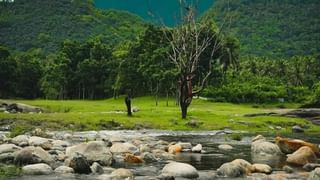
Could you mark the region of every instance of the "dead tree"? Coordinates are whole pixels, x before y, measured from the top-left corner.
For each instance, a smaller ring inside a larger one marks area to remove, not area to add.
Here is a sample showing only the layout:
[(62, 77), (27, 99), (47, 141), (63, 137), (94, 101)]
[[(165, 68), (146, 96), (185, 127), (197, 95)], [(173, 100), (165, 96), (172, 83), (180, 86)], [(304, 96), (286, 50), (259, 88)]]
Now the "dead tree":
[[(214, 24), (208, 19), (204, 19), (199, 22), (196, 18), (197, 11), (196, 6), (187, 5), (186, 1), (180, 0), (181, 14), (181, 24), (174, 28), (168, 30), (168, 28), (164, 28), (164, 34), (170, 44), (169, 58), (178, 70), (178, 84), (179, 100), (181, 111), (181, 115), (184, 120), (187, 116), (187, 110), (192, 101), (194, 95), (198, 94), (203, 88), (211, 74), (212, 64), (212, 60), (218, 60), (217, 53), (221, 50), (222, 44), (220, 37), (223, 28), (221, 27), (214, 30), (212, 26)], [(209, 53), (210, 59), (207, 63), (207, 72), (202, 72), (203, 74), (196, 91), (192, 83), (194, 82), (197, 75), (197, 71), (204, 52)]]

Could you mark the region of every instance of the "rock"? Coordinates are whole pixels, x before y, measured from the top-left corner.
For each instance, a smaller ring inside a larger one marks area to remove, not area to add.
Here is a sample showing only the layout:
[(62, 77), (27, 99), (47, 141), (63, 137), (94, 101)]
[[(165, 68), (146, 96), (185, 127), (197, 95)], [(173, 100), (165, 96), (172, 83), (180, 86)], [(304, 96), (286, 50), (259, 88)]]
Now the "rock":
[(165, 166), (162, 170), (162, 174), (163, 174), (167, 176), (179, 177), (184, 178), (194, 179), (199, 177), (199, 175), (197, 171), (194, 167), (190, 165), (185, 163), (171, 162), (169, 164), (165, 165)]
[(126, 142), (126, 139), (122, 138), (124, 137), (118, 136), (113, 136), (111, 137), (110, 138), (110, 142), (113, 144), (119, 143), (123, 143)]
[(317, 158), (315, 154), (311, 148), (307, 146), (304, 146), (302, 147), (292, 154), (290, 155), (288, 155), (287, 162), (291, 164), (297, 165), (301, 165), (302, 166), (308, 163), (313, 163), (317, 162)]
[(17, 152), (16, 152), (14, 161), (15, 161), (16, 164), (21, 165), (29, 164), (42, 163), (51, 164), (55, 161), (54, 160), (50, 154), (42, 149), (41, 147), (37, 147), (29, 146), (30, 147), (26, 147), (21, 150)]
[(284, 171), (290, 174), (294, 172), (294, 169), (292, 167), (285, 165), (283, 168)]
[(252, 153), (251, 154), (252, 163), (259, 164), (266, 164), (272, 167), (277, 167), (281, 162), (282, 164), (282, 159), (283, 159), (281, 155), (264, 154), (260, 154)]
[(134, 153), (138, 152), (138, 148), (132, 144), (128, 143), (116, 143), (111, 146), (110, 151), (114, 154), (115, 152), (115, 154), (117, 153), (122, 154), (127, 153), (136, 154)]
[(315, 170), (310, 173), (308, 179), (306, 180), (319, 180), (320, 178), (320, 168), (316, 168)]
[(29, 144), (29, 136), (25, 135), (19, 135), (11, 139), (11, 143), (12, 143), (19, 146), (24, 145), (24, 146), (28, 146)]
[(190, 120), (186, 125), (193, 128), (197, 128), (199, 127), (204, 123), (197, 120)]
[(102, 165), (104, 166), (108, 166), (112, 164), (112, 155), (108, 148), (106, 146), (105, 142), (101, 141), (91, 141), (93, 142), (79, 144), (71, 147), (68, 147), (66, 150), (66, 155), (67, 157), (71, 157), (77, 153), (84, 155), (89, 162), (90, 163), (97, 162)]
[(153, 154), (149, 152), (146, 152), (142, 154), (142, 157), (145, 162), (149, 163), (153, 162), (157, 162), (158, 161), (154, 154)]
[(185, 150), (190, 149), (191, 151), (192, 147), (192, 144), (190, 143), (186, 143), (181, 142), (177, 143), (181, 146), (182, 150)]
[(253, 164), (252, 167), (252, 171), (250, 172), (254, 173), (252, 172), (257, 173), (261, 173), (270, 174), (272, 172), (272, 168), (268, 165), (264, 164)]
[(4, 164), (11, 163), (14, 161), (14, 153), (3, 153), (1, 154), (0, 155), (0, 163), (6, 163)]
[(74, 173), (74, 170), (72, 168), (65, 166), (60, 166), (54, 170), (55, 173), (62, 174)]
[(272, 180), (267, 177), (269, 176), (263, 173), (255, 173), (251, 175), (246, 178), (246, 179), (251, 180)]
[(292, 127), (292, 132), (295, 133), (303, 133), (304, 131), (304, 130), (301, 126), (297, 125), (296, 125)]
[(86, 158), (82, 155), (77, 153), (77, 154), (73, 156), (70, 160), (69, 167), (73, 168), (75, 173), (82, 174), (89, 174), (91, 173), (91, 169), (89, 163)]
[(134, 156), (133, 154), (127, 153), (125, 155), (124, 161), (128, 163), (143, 163), (144, 161), (140, 158), (142, 157)]
[(224, 150), (228, 151), (233, 149), (233, 147), (227, 144), (223, 144), (225, 145), (220, 145), (217, 147), (221, 150), (223, 150), (226, 151)]
[(65, 148), (70, 146), (70, 143), (66, 141), (59, 140), (56, 140), (52, 141), (52, 148), (50, 149), (62, 150), (60, 149), (65, 149)]
[(280, 155), (282, 154), (280, 149), (277, 145), (267, 141), (262, 135), (258, 135), (258, 136), (254, 138), (252, 143), (251, 146), (251, 152), (255, 154), (265, 154), (276, 155)]
[(248, 162), (244, 160), (240, 159), (237, 159), (233, 161), (228, 163), (224, 163), (217, 171), (217, 173), (219, 176), (230, 177), (234, 178), (237, 177), (241, 177), (251, 173), (253, 170), (252, 165)]
[(3, 144), (1, 145), (0, 146), (0, 154), (7, 153), (11, 153), (21, 150), (22, 148), (17, 146), (14, 144)]
[(202, 145), (200, 144), (198, 144), (192, 148), (192, 152), (197, 153), (201, 153), (202, 149)]
[(38, 146), (44, 149), (45, 150), (50, 150), (52, 146), (52, 145), (51, 141), (53, 141), (49, 139), (36, 136), (33, 136), (29, 138), (28, 144), (31, 146)]
[(172, 154), (180, 153), (182, 150), (182, 149), (181, 145), (177, 144), (173, 145), (170, 145), (168, 148), (168, 152)]
[(130, 170), (122, 168), (121, 168), (119, 169), (118, 169), (112, 172), (111, 175), (114, 176), (115, 176), (122, 179), (133, 178), (133, 174)]
[(141, 153), (147, 152), (151, 152), (151, 150), (149, 146), (145, 144), (141, 144), (143, 145), (140, 145), (139, 149)]
[(104, 172), (103, 168), (99, 163), (95, 162), (94, 162), (90, 168), (91, 168), (92, 173), (99, 174), (103, 174)]
[(9, 112), (13, 113), (15, 112), (30, 113), (30, 112), (35, 113), (39, 113), (43, 111), (41, 108), (37, 107), (24, 104), (20, 103), (11, 103), (6, 106), (6, 110)]
[(227, 163), (224, 163), (222, 166), (221, 165), (219, 169), (217, 169), (217, 173), (219, 176), (235, 178), (237, 177), (241, 177), (246, 175), (246, 171), (241, 166), (237, 166), (237, 165), (231, 162)]
[(53, 173), (53, 171), (51, 167), (46, 164), (42, 163), (38, 164), (29, 165), (22, 167), (22, 173), (26, 175), (47, 175)]
[(310, 172), (311, 171), (317, 168), (320, 168), (320, 164), (312, 163), (308, 163), (302, 167), (304, 168), (302, 169), (306, 169), (305, 170)]
[(317, 145), (307, 142), (300, 140), (294, 139), (290, 139), (278, 137), (276, 137), (276, 144), (278, 145), (282, 152), (286, 154), (290, 154), (296, 151), (303, 146), (307, 146), (311, 148), (316, 155), (319, 155), (319, 147)]

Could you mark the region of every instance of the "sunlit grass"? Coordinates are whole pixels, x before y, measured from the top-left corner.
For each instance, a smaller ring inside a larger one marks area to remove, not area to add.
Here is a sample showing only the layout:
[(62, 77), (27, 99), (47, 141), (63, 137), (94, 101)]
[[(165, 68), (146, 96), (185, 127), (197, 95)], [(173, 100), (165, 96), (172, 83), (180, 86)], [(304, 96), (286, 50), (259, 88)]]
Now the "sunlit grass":
[[(113, 121), (121, 124), (124, 129), (150, 128), (155, 129), (180, 130), (218, 130), (228, 128), (228, 129), (252, 132), (291, 132), (291, 127), (296, 124), (308, 126), (307, 132), (319, 132), (320, 128), (303, 119), (293, 118), (267, 116), (251, 117), (244, 117), (243, 115), (251, 113), (256, 113), (269, 112), (274, 106), (268, 105), (267, 108), (255, 108), (248, 104), (216, 103), (198, 99), (194, 99), (188, 111), (188, 119), (184, 120), (180, 118), (180, 110), (173, 99), (168, 100), (168, 106), (165, 98), (160, 99), (157, 106), (154, 97), (142, 97), (133, 99), (132, 104), (140, 110), (131, 117), (128, 117), (125, 112), (124, 98), (112, 99), (93, 101), (69, 100), (63, 101), (41, 100), (20, 100), (17, 102), (43, 107), (47, 113), (37, 114), (10, 114), (0, 113), (0, 119), (14, 119), (16, 123), (21, 125), (20, 129), (26, 126), (31, 126), (31, 128), (39, 127), (51, 130), (98, 130), (107, 129), (102, 125), (106, 122)], [(200, 127), (196, 128), (189, 127), (186, 123), (190, 120), (196, 120), (203, 123)]]

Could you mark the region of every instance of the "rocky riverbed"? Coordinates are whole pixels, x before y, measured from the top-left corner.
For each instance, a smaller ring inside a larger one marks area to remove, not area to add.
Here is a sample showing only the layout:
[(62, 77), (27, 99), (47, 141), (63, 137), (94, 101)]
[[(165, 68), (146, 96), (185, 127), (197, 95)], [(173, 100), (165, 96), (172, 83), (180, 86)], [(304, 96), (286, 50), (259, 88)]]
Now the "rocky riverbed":
[(0, 162), (10, 164), (15, 164), (22, 167), (22, 175), (10, 179), (43, 179), (47, 180), (60, 179), (92, 179), (96, 180), (123, 179), (151, 180), (162, 179), (236, 179), (320, 179), (320, 164), (318, 164), (319, 150), (318, 144), (312, 144), (320, 142), (320, 138), (314, 137), (310, 139), (311, 143), (300, 140), (260, 136), (243, 136), (240, 141), (231, 139), (232, 131), (180, 132), (150, 130), (140, 131), (108, 131), (68, 132), (43, 132), (39, 130), (9, 139), (4, 131), (0, 136)]

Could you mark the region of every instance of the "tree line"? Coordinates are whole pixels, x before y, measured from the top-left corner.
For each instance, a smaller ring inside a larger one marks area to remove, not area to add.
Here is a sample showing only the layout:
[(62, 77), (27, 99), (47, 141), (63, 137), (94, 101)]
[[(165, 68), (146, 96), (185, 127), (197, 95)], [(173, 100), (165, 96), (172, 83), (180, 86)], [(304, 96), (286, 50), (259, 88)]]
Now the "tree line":
[[(147, 25), (146, 30), (134, 41), (125, 41), (116, 45), (107, 44), (96, 37), (84, 42), (72, 40), (65, 40), (61, 45), (58, 51), (46, 56), (41, 49), (32, 49), (26, 52), (11, 52), (5, 47), (0, 47), (0, 98), (36, 98), (59, 99), (99, 99), (113, 97), (130, 92), (135, 96), (149, 95), (160, 96), (176, 96), (179, 77), (179, 72), (173, 63), (168, 60), (168, 51), (170, 51), (170, 41), (164, 37), (161, 27)], [(212, 98), (216, 101), (243, 103), (248, 102), (262, 103), (271, 102), (310, 102), (315, 100), (319, 94), (320, 56), (300, 56), (283, 59), (275, 59), (253, 56), (241, 57), (237, 68), (225, 69), (227, 61), (220, 62), (222, 58), (230, 55), (237, 56), (239, 52), (239, 42), (235, 38), (224, 36), (221, 40), (222, 44), (218, 61), (212, 62), (219, 64), (212, 65), (210, 76), (205, 84), (205, 89), (200, 95)], [(191, 80), (194, 88), (201, 87), (202, 80), (206, 75), (203, 70), (208, 70), (209, 64), (202, 60), (196, 72), (198, 78)], [(202, 54), (207, 58), (209, 51)], [(227, 53), (231, 50), (233, 54)]]

